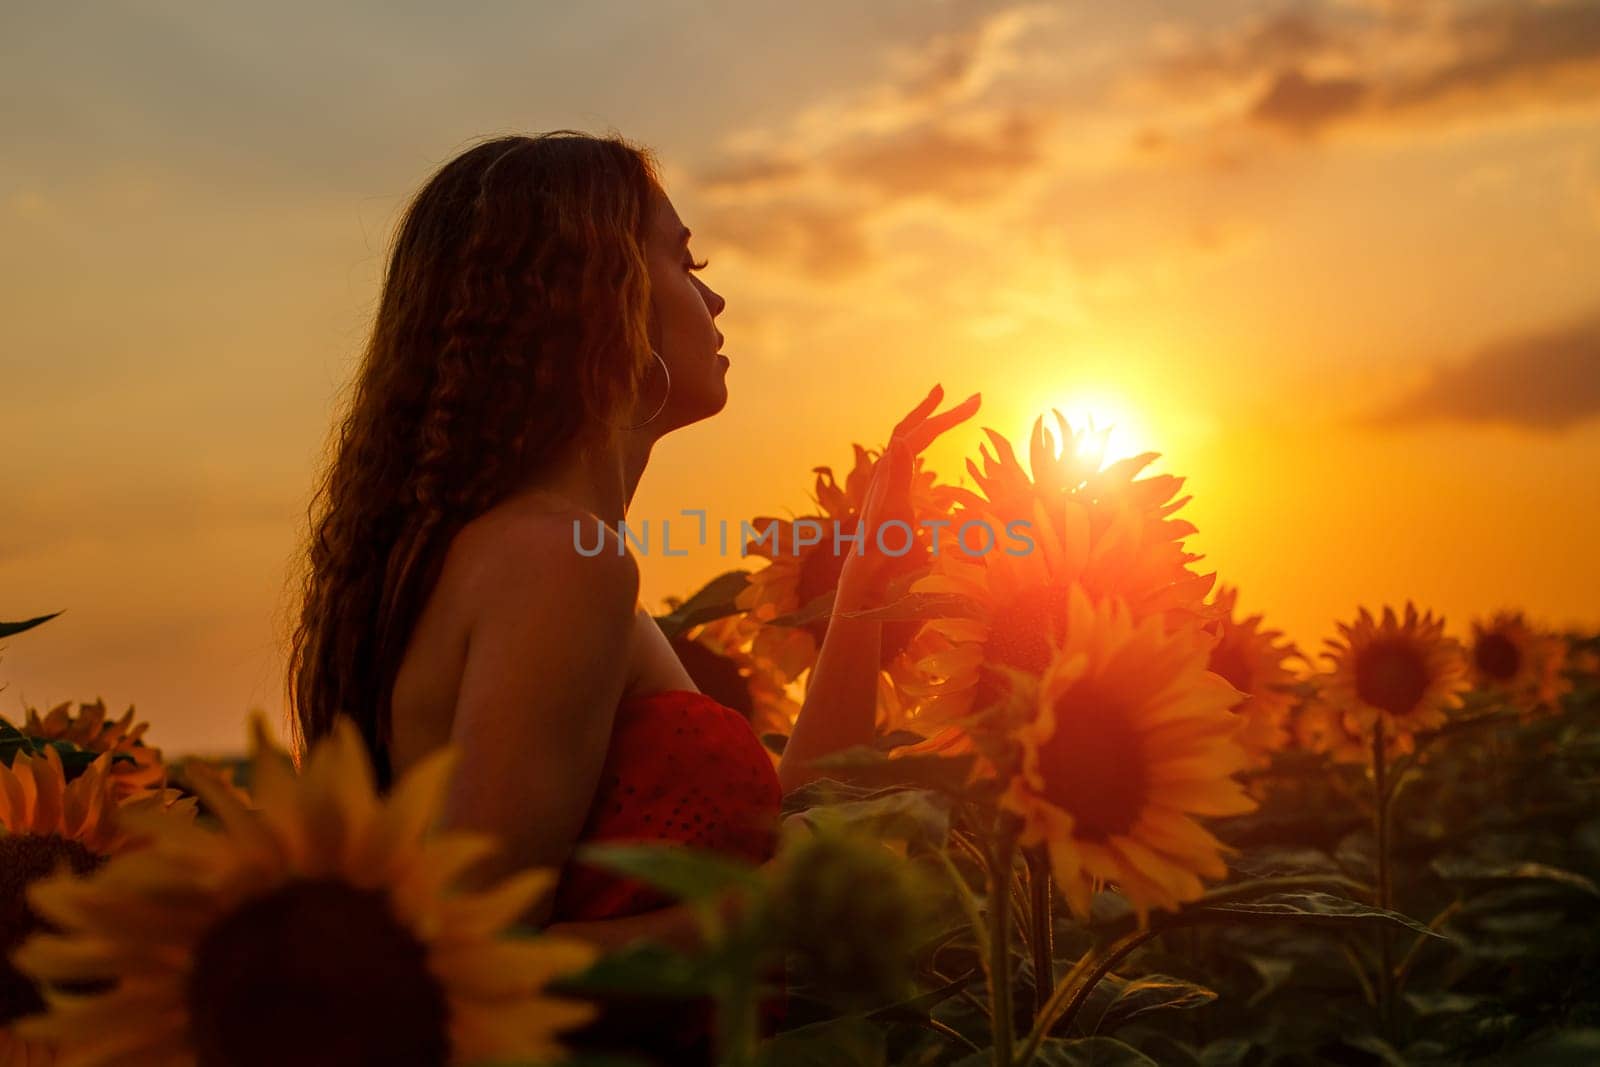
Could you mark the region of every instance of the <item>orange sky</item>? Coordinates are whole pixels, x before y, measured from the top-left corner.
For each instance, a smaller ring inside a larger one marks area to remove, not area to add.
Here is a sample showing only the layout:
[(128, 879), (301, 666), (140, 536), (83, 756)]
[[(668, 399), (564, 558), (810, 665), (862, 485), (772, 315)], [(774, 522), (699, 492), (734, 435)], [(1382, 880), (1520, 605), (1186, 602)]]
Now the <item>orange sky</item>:
[[(938, 380), (954, 400), (981, 389), (985, 410), (930, 450), (934, 468), (955, 479), (988, 424), (1022, 442), (1033, 417), (1052, 408), (1116, 421), (1127, 447), (1164, 452), (1157, 469), (1188, 475), (1195, 550), (1271, 622), (1311, 649), (1358, 605), (1416, 598), (1461, 631), (1472, 616), (1506, 604), (1551, 623), (1600, 624), (1600, 7), (1587, 3), (1342, 2), (1314, 4), (937, 5), (596, 5), (554, 14), (511, 3), (436, 14), (358, 6), (253, 12), (5, 11), (0, 23), (0, 126), (0, 414), (9, 443), (0, 470), (0, 619), (67, 613), (0, 648), (0, 714), (98, 696), (151, 719), (150, 740), (174, 752), (239, 749), (248, 708), (280, 715), (288, 573), (321, 449), (368, 327), (387, 240), (404, 201), (431, 169), (481, 135), (562, 127), (619, 132), (655, 147), (710, 284), (727, 297), (728, 409), (660, 443), (629, 518), (658, 522), (692, 506), (728, 520), (805, 510), (813, 465), (847, 465), (852, 441), (878, 446), (896, 418)], [(698, 551), (641, 559), (650, 604), (741, 561)]]

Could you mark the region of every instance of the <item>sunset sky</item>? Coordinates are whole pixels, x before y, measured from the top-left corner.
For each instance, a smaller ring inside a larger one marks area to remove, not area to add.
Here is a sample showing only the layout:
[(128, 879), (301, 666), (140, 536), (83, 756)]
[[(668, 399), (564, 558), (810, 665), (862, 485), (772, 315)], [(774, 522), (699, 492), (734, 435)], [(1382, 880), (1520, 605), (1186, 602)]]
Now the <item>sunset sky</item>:
[[(1033, 418), (1058, 406), (1069, 418), (1116, 422), (1116, 448), (1164, 453), (1153, 469), (1184, 475), (1203, 565), (1310, 651), (1358, 606), (1417, 600), (1462, 633), (1473, 616), (1511, 605), (1548, 624), (1600, 626), (1600, 3), (1585, 2), (1072, 3), (706, 3), (135, 5), (6, 4), (0, 21), (0, 572), (0, 620), (66, 613), (0, 648), (0, 715), (98, 697), (153, 722), (147, 739), (174, 754), (242, 749), (249, 708), (280, 718), (291, 574), (315, 473), (370, 323), (389, 238), (405, 200), (438, 165), (483, 136), (561, 128), (620, 133), (655, 149), (707, 282), (727, 297), (728, 408), (659, 443), (629, 516), (653, 522), (701, 507), (715, 520), (806, 512), (814, 465), (849, 466), (852, 440), (874, 447), (935, 381), (955, 400), (981, 390), (984, 410), (929, 450), (932, 467), (954, 481), (990, 425), (1023, 446)], [(640, 557), (650, 605), (745, 561), (700, 549), (685, 558)]]

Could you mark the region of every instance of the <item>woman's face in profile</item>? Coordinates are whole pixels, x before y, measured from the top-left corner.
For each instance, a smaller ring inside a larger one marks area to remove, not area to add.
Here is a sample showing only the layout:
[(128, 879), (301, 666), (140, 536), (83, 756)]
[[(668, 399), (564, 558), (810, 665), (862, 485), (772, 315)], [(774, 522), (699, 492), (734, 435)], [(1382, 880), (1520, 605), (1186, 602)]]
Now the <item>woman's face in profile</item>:
[[(671, 373), (671, 389), (665, 407), (650, 425), (670, 428), (701, 420), (723, 409), (727, 399), (725, 376), (729, 363), (719, 352), (723, 336), (714, 321), (727, 302), (698, 277), (691, 250), (688, 232), (666, 195), (657, 193), (647, 250), (652, 296), (652, 343)], [(660, 406), (664, 384), (659, 365), (652, 364), (643, 386), (634, 422), (647, 418)]]

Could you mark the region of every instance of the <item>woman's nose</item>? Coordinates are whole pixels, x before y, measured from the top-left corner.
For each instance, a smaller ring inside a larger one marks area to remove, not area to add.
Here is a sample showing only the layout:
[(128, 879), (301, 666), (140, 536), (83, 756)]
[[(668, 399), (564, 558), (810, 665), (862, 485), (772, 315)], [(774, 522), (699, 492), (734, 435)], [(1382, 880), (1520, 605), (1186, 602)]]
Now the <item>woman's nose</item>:
[(726, 301), (719, 293), (707, 287), (706, 291), (707, 305), (711, 313), (714, 317), (722, 312), (726, 306)]

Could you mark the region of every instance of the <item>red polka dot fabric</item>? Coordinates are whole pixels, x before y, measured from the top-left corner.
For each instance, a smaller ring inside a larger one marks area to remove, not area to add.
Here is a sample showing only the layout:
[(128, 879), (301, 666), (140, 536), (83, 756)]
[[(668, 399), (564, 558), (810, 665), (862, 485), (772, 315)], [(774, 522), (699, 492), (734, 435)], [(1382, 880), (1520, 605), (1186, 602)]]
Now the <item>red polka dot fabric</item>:
[[(626, 698), (620, 703), (599, 785), (579, 844), (598, 842), (674, 842), (758, 864), (773, 855), (783, 795), (771, 759), (742, 714), (695, 690), (666, 690)], [(557, 888), (552, 922), (622, 917), (673, 904), (671, 897), (628, 878), (575, 861), (566, 866)]]

